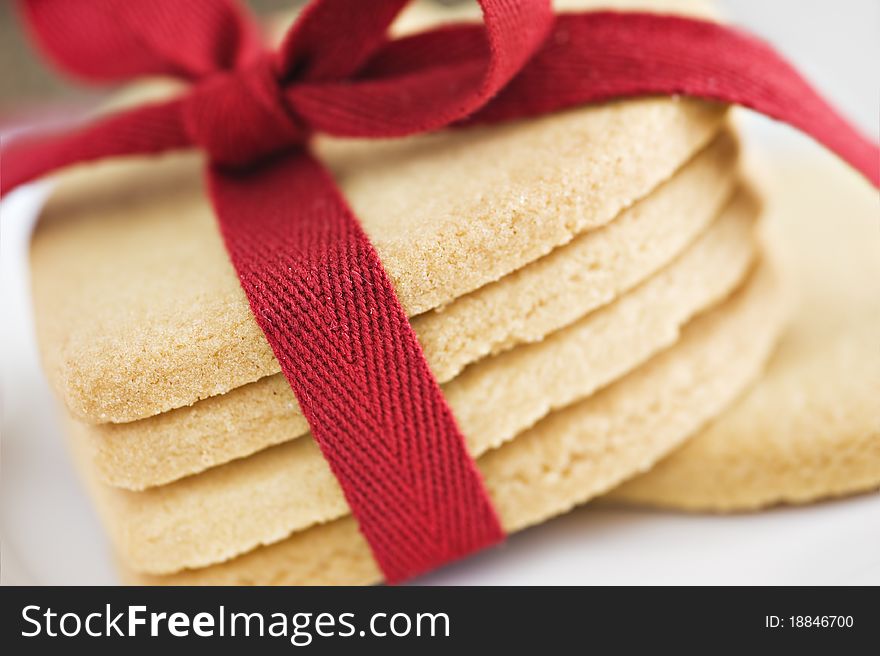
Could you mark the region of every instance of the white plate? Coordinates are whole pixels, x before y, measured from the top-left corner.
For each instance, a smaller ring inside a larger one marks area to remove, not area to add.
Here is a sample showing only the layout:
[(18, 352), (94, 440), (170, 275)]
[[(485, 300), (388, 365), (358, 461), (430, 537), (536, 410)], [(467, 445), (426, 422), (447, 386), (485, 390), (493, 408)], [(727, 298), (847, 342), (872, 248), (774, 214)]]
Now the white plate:
[[(587, 507), (511, 538), (506, 545), (423, 578), (420, 583), (436, 584), (880, 584), (880, 495), (875, 494), (799, 508), (780, 508), (757, 514), (726, 516), (699, 516), (626, 509)], [(98, 522), (68, 460), (56, 417), (54, 402), (40, 370), (33, 334), (28, 288), (26, 249), (30, 227), (46, 188), (32, 186), (9, 196), (1, 204), (2, 322), (0, 338), (3, 366), (2, 391), (2, 475), (0, 487), (2, 558), (0, 580), (3, 584), (115, 584), (109, 553)]]

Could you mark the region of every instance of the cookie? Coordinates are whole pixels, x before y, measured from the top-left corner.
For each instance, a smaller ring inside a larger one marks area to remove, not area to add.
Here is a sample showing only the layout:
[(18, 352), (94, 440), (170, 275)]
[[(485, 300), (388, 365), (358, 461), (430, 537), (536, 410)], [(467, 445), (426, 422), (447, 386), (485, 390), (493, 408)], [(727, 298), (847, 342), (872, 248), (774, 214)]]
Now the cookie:
[[(94, 423), (131, 421), (186, 405), (278, 372), (279, 368), (249, 308), (221, 242), (212, 212), (202, 189), (198, 155), (173, 155), (158, 158), (113, 160), (68, 173), (47, 206), (34, 235), (31, 260), (36, 325), (48, 378), (71, 413)], [(532, 120), (390, 141), (322, 140), (317, 147), (375, 245), (403, 305), (411, 316), (427, 311), (493, 281), (565, 244), (578, 234), (610, 222), (622, 210), (666, 179), (720, 130), (725, 111), (720, 106), (681, 99), (653, 98), (582, 108)]]
[(799, 287), (800, 298), (791, 324), (764, 376), (744, 397), (685, 446), (645, 475), (612, 492), (610, 499), (694, 511), (728, 511), (751, 510), (781, 503), (800, 503), (880, 488), (880, 204), (876, 190), (824, 154), (779, 165), (768, 226), (780, 243), (786, 244), (793, 276)]
[[(675, 341), (680, 327), (687, 319), (735, 288), (747, 269), (753, 248), (750, 226), (756, 207), (745, 197), (734, 203), (729, 213), (689, 252), (663, 272), (619, 300), (541, 342), (515, 349), (480, 363), (449, 384), (448, 397), (475, 458), (496, 448), (505, 449), (523, 432), (554, 410), (587, 397)], [(290, 533), (347, 514), (348, 509), (341, 490), (313, 440), (299, 439), (167, 485), (140, 492), (108, 489), (107, 525), (119, 550), (132, 568), (163, 573), (217, 562), (264, 544), (278, 541)], [(90, 426), (78, 424), (78, 440), (87, 436)]]
[[(736, 144), (730, 133), (724, 133), (665, 183), (604, 227), (584, 234), (542, 258), (441, 308), (413, 318), (413, 325), (436, 376), (441, 383), (453, 379), (463, 365), (523, 342), (532, 342), (580, 318), (648, 277), (686, 248), (716, 215), (734, 188)], [(92, 432), (96, 464), (103, 480), (112, 485), (136, 490), (164, 484), (305, 434), (309, 429), (285, 378), (280, 373), (197, 403), (136, 422), (98, 425)], [(745, 251), (742, 240), (731, 245)], [(456, 388), (448, 385), (447, 396)], [(686, 296), (681, 305), (688, 308)]]
[[(506, 531), (512, 532), (543, 521), (604, 492), (639, 469), (646, 469), (723, 409), (759, 373), (776, 340), (785, 316), (785, 294), (771, 266), (762, 265), (743, 287), (723, 305), (690, 323), (676, 344), (624, 378), (585, 401), (554, 413), (509, 443), (477, 460)], [(123, 575), (128, 582), (148, 584), (363, 584), (382, 579), (351, 517), (307, 529), (223, 563), (164, 576), (139, 575), (124, 564)], [(99, 504), (106, 514), (108, 498), (99, 492)]]

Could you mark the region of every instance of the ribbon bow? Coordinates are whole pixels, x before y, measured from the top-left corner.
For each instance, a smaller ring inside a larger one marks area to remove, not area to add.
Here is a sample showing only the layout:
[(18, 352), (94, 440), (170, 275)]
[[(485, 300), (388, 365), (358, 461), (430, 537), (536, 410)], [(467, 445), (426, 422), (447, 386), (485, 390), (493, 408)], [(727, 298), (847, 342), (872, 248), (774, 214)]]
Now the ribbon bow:
[(305, 9), (276, 52), (264, 48), (255, 22), (230, 0), (24, 0), (22, 8), (35, 37), (51, 58), (70, 73), (97, 82), (125, 81), (141, 75), (170, 75), (191, 83), (187, 92), (172, 100), (128, 110), (61, 134), (23, 137), (3, 147), (2, 193), (65, 165), (119, 155), (146, 154), (196, 146), (209, 154), (207, 184), (229, 254), (255, 317), (272, 348), (382, 570), (389, 582), (404, 580), (501, 540), (504, 534), (472, 459), (373, 247), (325, 169), (308, 150), (309, 137), (316, 133), (348, 137), (395, 137), (464, 124), (487, 123), (538, 115), (586, 103), (652, 94), (681, 94), (746, 106), (801, 129), (847, 160), (876, 186), (880, 184), (880, 150), (846, 123), (772, 48), (737, 30), (700, 20), (640, 13), (592, 12), (554, 15), (548, 0), (480, 0), (485, 24), (447, 26), (393, 40), (387, 29), (408, 0), (315, 0)]

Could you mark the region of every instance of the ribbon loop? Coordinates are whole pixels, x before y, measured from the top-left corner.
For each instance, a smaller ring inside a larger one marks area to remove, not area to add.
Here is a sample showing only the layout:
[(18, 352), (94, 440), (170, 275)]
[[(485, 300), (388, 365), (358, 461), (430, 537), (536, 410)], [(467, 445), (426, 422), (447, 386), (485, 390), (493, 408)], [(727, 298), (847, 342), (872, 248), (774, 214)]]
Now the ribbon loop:
[(246, 11), (232, 0), (86, 0), (20, 0), (21, 10), (42, 50), (59, 66), (70, 73), (93, 82), (127, 81), (142, 75), (166, 75), (192, 80), (223, 70), (230, 70), (253, 60), (263, 47), (257, 24)]
[(212, 162), (225, 166), (240, 167), (256, 163), (276, 153), (292, 148), (305, 142), (308, 130), (289, 109), (283, 96), (274, 57), (267, 53), (245, 68), (231, 72), (217, 73), (197, 83), (183, 99), (182, 106), (184, 126), (193, 143), (203, 148), (210, 156)]
[[(475, 32), (471, 29), (438, 29), (439, 39), (403, 40), (415, 50), (419, 68), (389, 65), (387, 59), (378, 65), (367, 59), (364, 70), (348, 79), (315, 81), (308, 76), (287, 91), (288, 102), (315, 131), (342, 137), (396, 137), (442, 129), (469, 116), (489, 103), (540, 49), (555, 21), (549, 0), (530, 0), (526, 2), (511, 2), (507, 0), (479, 0), (485, 24)], [(379, 76), (365, 79), (359, 74), (368, 71)], [(407, 52), (405, 48), (394, 51), (405, 60)], [(385, 45), (374, 50), (374, 56), (381, 57)], [(303, 31), (298, 24), (293, 33)], [(428, 50), (417, 50), (428, 45)]]
[(315, 82), (341, 79), (357, 72), (374, 52), (387, 41), (387, 31), (396, 16), (410, 0), (317, 0), (305, 7), (296, 22), (286, 35), (279, 51), (281, 69), (286, 76), (295, 75), (298, 79)]

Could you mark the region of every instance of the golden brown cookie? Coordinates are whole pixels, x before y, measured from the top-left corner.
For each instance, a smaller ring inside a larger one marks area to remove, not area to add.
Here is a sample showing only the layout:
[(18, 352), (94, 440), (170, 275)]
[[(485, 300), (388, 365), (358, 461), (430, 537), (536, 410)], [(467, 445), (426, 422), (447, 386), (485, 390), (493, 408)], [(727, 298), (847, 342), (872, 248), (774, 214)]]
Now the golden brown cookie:
[[(544, 257), (439, 309), (417, 316), (412, 322), (430, 364), (441, 383), (451, 380), (465, 364), (524, 342), (533, 342), (569, 324), (641, 282), (684, 250), (714, 219), (731, 193), (735, 177), (735, 141), (726, 132), (669, 180), (603, 228), (583, 234)], [(309, 428), (283, 375), (277, 374), (195, 404), (127, 424), (103, 424), (90, 431), (98, 470), (107, 484), (136, 490), (167, 483), (305, 434)], [(729, 248), (747, 252), (742, 239), (732, 242)], [(461, 386), (454, 383), (446, 387), (447, 396)], [(715, 267), (729, 266), (723, 257)], [(682, 296), (681, 306), (686, 308), (689, 297)], [(724, 274), (739, 271), (731, 264)], [(717, 280), (720, 289), (727, 278)]]
[(876, 192), (854, 173), (824, 154), (796, 161), (792, 157), (779, 167), (772, 191), (768, 227), (776, 241), (784, 245), (800, 296), (793, 321), (762, 378), (745, 396), (685, 446), (644, 475), (613, 491), (610, 499), (688, 510), (732, 511), (754, 509), (778, 503), (798, 503), (880, 488), (880, 202)]
[[(740, 217), (739, 255), (736, 246), (736, 222), (720, 223), (721, 232), (689, 261), (688, 254), (668, 270), (658, 275), (659, 281), (651, 280), (638, 289), (618, 301), (540, 343), (515, 349), (477, 366), (488, 367), (485, 374), (465, 375), (459, 393), (450, 397), (452, 408), (458, 413), (472, 454), (477, 457), (513, 438), (556, 408), (571, 404), (618, 377), (675, 339), (680, 325), (702, 307), (723, 295), (742, 277), (751, 252), (747, 209)], [(281, 539), (292, 532), (345, 515), (349, 511), (337, 483), (312, 439), (299, 439), (176, 482), (139, 493), (105, 487), (105, 521), (117, 547), (130, 566), (140, 570), (162, 573), (209, 564)], [(705, 277), (692, 268), (695, 263), (709, 264)], [(77, 423), (79, 441), (89, 427)], [(693, 300), (681, 306), (682, 291)], [(733, 273), (720, 273), (727, 264)]]
[[(785, 295), (771, 267), (763, 264), (738, 293), (724, 304), (689, 324), (678, 343), (618, 382), (586, 400), (554, 413), (510, 442), (477, 460), (506, 531), (512, 532), (560, 514), (606, 490), (636, 471), (650, 466), (724, 408), (759, 373), (781, 329), (785, 312)], [(123, 576), (129, 582), (151, 584), (361, 584), (375, 582), (381, 578), (355, 522), (349, 517), (306, 530), (223, 563), (164, 576), (138, 574), (123, 564)], [(108, 499), (98, 491), (99, 505), (106, 512)]]
[[(32, 261), (35, 319), (47, 375), (70, 412), (93, 423), (131, 421), (193, 403), (278, 372), (279, 367), (252, 316), (223, 246), (200, 181), (198, 156), (175, 156), (147, 159), (116, 160), (71, 171), (49, 203), (33, 238)], [(412, 315), (427, 311), (491, 282), (567, 243), (576, 235), (610, 222), (617, 214), (665, 180), (718, 132), (724, 116), (723, 108), (694, 101), (654, 98), (582, 108), (533, 120), (385, 142), (322, 141), (319, 150), (376, 247), (404, 307)]]

